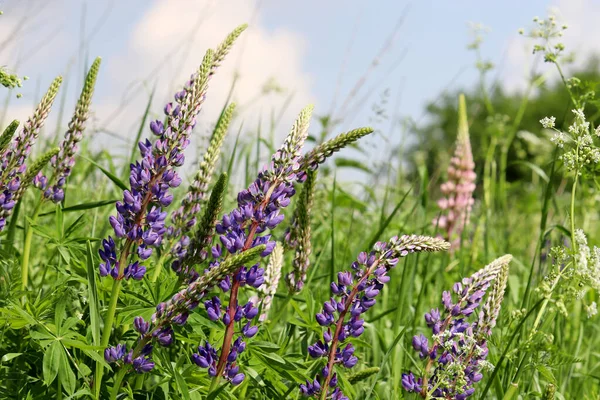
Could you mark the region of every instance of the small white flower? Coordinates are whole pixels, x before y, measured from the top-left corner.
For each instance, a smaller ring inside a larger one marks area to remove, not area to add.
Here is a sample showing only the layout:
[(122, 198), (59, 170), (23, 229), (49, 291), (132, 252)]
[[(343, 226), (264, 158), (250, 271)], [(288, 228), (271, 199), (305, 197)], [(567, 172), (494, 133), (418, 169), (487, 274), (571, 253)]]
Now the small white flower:
[(592, 318), (594, 316), (598, 313), (597, 306), (596, 302), (592, 302), (589, 306), (585, 306), (588, 318)]
[(544, 128), (549, 129), (554, 128), (556, 118), (552, 116), (550, 117), (546, 117), (541, 120), (540, 121), (540, 122)]
[(550, 139), (552, 143), (553, 143), (559, 147), (559, 148), (563, 148), (566, 141), (566, 136), (563, 132), (557, 131), (554, 136)]

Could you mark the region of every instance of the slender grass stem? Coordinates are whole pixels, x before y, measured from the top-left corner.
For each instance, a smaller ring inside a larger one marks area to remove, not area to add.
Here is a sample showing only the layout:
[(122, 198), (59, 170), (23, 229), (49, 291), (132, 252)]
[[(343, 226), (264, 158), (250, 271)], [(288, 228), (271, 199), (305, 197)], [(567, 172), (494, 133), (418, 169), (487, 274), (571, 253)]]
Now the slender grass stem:
[(22, 289), (24, 292), (27, 290), (29, 274), (29, 264), (33, 234), (33, 230), (32, 226), (36, 223), (43, 201), (43, 198), (40, 198), (35, 207), (32, 215), (30, 221), (32, 222), (26, 221), (26, 233), (22, 257), (21, 267), (22, 277)]

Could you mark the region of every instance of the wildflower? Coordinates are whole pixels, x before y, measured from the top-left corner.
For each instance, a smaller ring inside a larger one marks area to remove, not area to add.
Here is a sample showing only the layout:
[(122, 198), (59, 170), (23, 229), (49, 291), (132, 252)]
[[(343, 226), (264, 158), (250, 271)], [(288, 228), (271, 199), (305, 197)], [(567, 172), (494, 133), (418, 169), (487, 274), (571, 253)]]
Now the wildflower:
[[(316, 315), (317, 322), (326, 329), (323, 333), (323, 339), (307, 347), (309, 355), (314, 358), (326, 358), (328, 362), (314, 381), (308, 381), (299, 388), (304, 396), (318, 396), (327, 390), (329, 398), (346, 398), (337, 387), (337, 374), (333, 371), (336, 364), (349, 368), (357, 365), (358, 359), (354, 354), (354, 347), (347, 339), (359, 337), (364, 331), (364, 320), (360, 316), (375, 305), (377, 296), (390, 279), (387, 272), (398, 263), (400, 258), (414, 252), (447, 250), (451, 245), (443, 240), (423, 236), (406, 235), (399, 237), (394, 237), (388, 242), (378, 242), (370, 253), (361, 252), (352, 266), (353, 272), (339, 272), (337, 282), (331, 282), (332, 297), (324, 303), (322, 311)], [(419, 345), (426, 345), (426, 341), (417, 338)]]
[(62, 81), (62, 77), (58, 77), (53, 82), (48, 90), (38, 105), (34, 113), (25, 123), (20, 133), (7, 147), (0, 151), (0, 231), (2, 231), (6, 222), (18, 200), (17, 192), (21, 187), (24, 174), (27, 169), (26, 160), (30, 154), (31, 150), (48, 115)]
[[(238, 195), (238, 207), (222, 217), (216, 228), (221, 244), (214, 246), (211, 252), (214, 258), (209, 267), (215, 269), (225, 258), (224, 254), (238, 254), (260, 245), (266, 246), (260, 257), (265, 257), (271, 254), (275, 247), (275, 243), (268, 232), (284, 221), (280, 209), (290, 204), (290, 199), (295, 193), (293, 182), (304, 179), (305, 173), (300, 168), (301, 149), (307, 136), (312, 107), (307, 107), (301, 113), (293, 127), (291, 132), (281, 147), (272, 157), (270, 166), (262, 170), (255, 181), (246, 190), (242, 190)], [(230, 292), (230, 301), (223, 313), (222, 320), (226, 327), (225, 337), (216, 366), (216, 376), (232, 380), (228, 370), (234, 367), (243, 337), (253, 337), (259, 328), (251, 325), (253, 318), (258, 314), (258, 310), (251, 301), (242, 306), (238, 302), (238, 292), (240, 287), (248, 285), (258, 289), (264, 282), (264, 269), (255, 264), (249, 268), (242, 266), (233, 274), (219, 282), (219, 287), (225, 292)], [(237, 338), (232, 347), (234, 323), (244, 320), (245, 324), (242, 330), (242, 336)], [(216, 306), (214, 301), (207, 310)]]
[(540, 120), (540, 122), (544, 128), (549, 129), (554, 128), (555, 126), (555, 122), (556, 118), (552, 116), (550, 117), (544, 117), (544, 118)]
[(574, 255), (574, 272), (573, 277), (577, 278), (577, 281), (574, 286), (578, 288), (579, 293), (576, 297), (583, 297), (583, 286), (586, 285), (596, 290), (600, 290), (600, 248), (596, 247), (590, 248), (584, 231), (580, 229), (575, 229), (575, 239), (577, 252)]
[(465, 100), (462, 94), (459, 99), (459, 125), (455, 151), (448, 168), (448, 181), (441, 185), (441, 190), (445, 197), (438, 201), (438, 205), (445, 213), (434, 220), (433, 224), (444, 231), (444, 237), (452, 243), (453, 249), (459, 246), (462, 233), (468, 224), (472, 207), (474, 203), (473, 195), (476, 177), (468, 130)]
[[(202, 204), (206, 199), (209, 185), (215, 166), (220, 154), (220, 150), (235, 108), (234, 103), (226, 108), (218, 122), (207, 150), (200, 165), (199, 169), (182, 202), (180, 207), (172, 214), (173, 225), (167, 229), (169, 236), (179, 238), (176, 244), (172, 247), (171, 252), (175, 258), (172, 267), (177, 274), (187, 272), (181, 268), (184, 258), (187, 254), (187, 249), (191, 242), (190, 237), (185, 233), (196, 225), (196, 217), (200, 210)], [(199, 254), (201, 259), (198, 261), (203, 261), (207, 256), (206, 252)]]
[[(444, 398), (465, 399), (475, 392), (474, 385), (483, 378), (482, 371), (490, 365), (485, 360), (488, 354), (487, 339), (491, 334), (500, 310), (508, 277), (508, 265), (512, 258), (509, 254), (497, 259), (470, 277), (454, 284), (453, 291), (456, 299), (456, 303), (450, 291), (445, 291), (442, 296), (442, 308), (433, 310), (425, 314), (426, 325), (433, 331), (431, 344), (424, 335), (418, 335), (413, 338), (413, 348), (418, 351), (421, 359), (427, 360), (422, 377), (416, 378), (411, 371), (402, 375), (402, 386), (409, 392), (418, 393), (424, 398)], [(477, 313), (486, 293), (487, 298), (481, 310)], [(475, 316), (474, 321), (468, 322), (471, 316)]]
[[(239, 375), (237, 359), (245, 348), (244, 338), (254, 337), (259, 329), (252, 321), (258, 314), (258, 309), (252, 300), (244, 305), (238, 304), (238, 290), (245, 285), (260, 288), (265, 282), (265, 271), (256, 264), (248, 264), (258, 257), (266, 257), (275, 251), (276, 245), (269, 232), (284, 220), (280, 209), (289, 205), (291, 196), (295, 194), (293, 183), (305, 181), (308, 169), (315, 169), (332, 153), (373, 131), (369, 128), (363, 128), (343, 134), (318, 146), (302, 158), (300, 151), (307, 134), (311, 107), (307, 107), (302, 113), (282, 147), (273, 155), (270, 165), (262, 170), (255, 181), (246, 189), (237, 194), (238, 207), (222, 217), (216, 225), (220, 243), (211, 248), (212, 260), (203, 274), (192, 280), (169, 300), (158, 305), (151, 319), (151, 328), (139, 337), (137, 347), (148, 345), (156, 338), (154, 332), (163, 330), (174, 323), (184, 324), (188, 313), (199, 305), (207, 293), (215, 286), (230, 294), (228, 306), (218, 296), (204, 302), (208, 317), (215, 321), (222, 321), (226, 328), (222, 347), (217, 351), (216, 347), (206, 343), (198, 348), (197, 356), (192, 356), (196, 364), (208, 370), (209, 375), (217, 379), (222, 377), (234, 384), (239, 384), (245, 375)], [(235, 322), (242, 322), (241, 336), (234, 339)], [(209, 214), (219, 207), (210, 207), (206, 209)], [(185, 263), (188, 253), (181, 268), (190, 268)], [(211, 217), (207, 217), (207, 221), (212, 221)]]
[(596, 302), (592, 302), (592, 303), (586, 306), (585, 307), (585, 308), (588, 318), (591, 318), (598, 314), (597, 306)]
[(76, 106), (74, 114), (69, 124), (63, 140), (60, 144), (60, 151), (51, 161), (54, 172), (50, 180), (40, 173), (36, 178), (36, 182), (35, 186), (42, 190), (45, 198), (50, 200), (56, 203), (62, 201), (64, 197), (63, 187), (72, 170), (75, 163), (74, 156), (78, 149), (78, 142), (81, 141), (87, 119), (96, 80), (100, 65), (101, 59), (97, 57), (89, 71), (79, 99)]
[[(137, 255), (141, 261), (148, 259), (153, 253), (152, 247), (159, 247), (167, 230), (165, 226), (166, 212), (161, 209), (171, 204), (173, 197), (168, 190), (179, 186), (182, 181), (175, 169), (184, 163), (184, 150), (190, 142), (189, 136), (196, 123), (196, 117), (204, 100), (213, 60), (213, 53), (208, 50), (198, 73), (193, 75), (182, 90), (175, 95), (175, 103), (170, 102), (164, 108), (166, 122), (152, 121), (150, 127), (152, 133), (158, 137), (154, 143), (147, 139), (138, 143), (142, 159), (130, 165), (130, 189), (124, 191), (123, 200), (116, 203), (117, 216), (110, 216), (109, 221), (117, 238), (126, 238), (125, 242), (117, 253), (116, 243), (112, 237), (103, 240), (103, 250), (99, 253), (103, 261), (100, 267), (101, 276), (111, 275), (115, 279), (134, 277), (125, 275), (125, 263), (129, 263), (128, 268), (133, 268), (136, 262), (129, 262), (129, 257), (133, 245), (137, 243)], [(116, 253), (121, 254), (117, 260)]]

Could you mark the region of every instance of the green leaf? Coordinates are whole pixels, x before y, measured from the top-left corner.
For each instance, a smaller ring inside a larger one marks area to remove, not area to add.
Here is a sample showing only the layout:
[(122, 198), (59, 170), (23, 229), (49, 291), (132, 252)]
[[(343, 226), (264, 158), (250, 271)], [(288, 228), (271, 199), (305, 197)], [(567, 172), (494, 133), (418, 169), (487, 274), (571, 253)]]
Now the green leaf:
[(548, 381), (553, 384), (556, 384), (557, 382), (555, 377), (551, 370), (545, 365), (541, 364), (537, 364), (535, 367), (538, 372)]
[(63, 351), (62, 344), (58, 341), (53, 341), (49, 348), (46, 351), (43, 358), (43, 375), (45, 384), (48, 386), (54, 381), (58, 373), (61, 361), (61, 355)]
[(182, 395), (182, 397), (186, 400), (190, 400), (189, 391), (188, 387), (184, 379), (177, 369), (178, 368), (174, 368), (173, 371), (174, 375), (179, 391)]
[(24, 353), (7, 353), (2, 356), (1, 360), (3, 363), (11, 360), (23, 354)]
[(261, 350), (266, 353), (271, 353), (276, 352), (281, 349), (280, 348), (277, 344), (269, 342), (263, 341), (254, 341), (249, 344), (249, 347)]
[[(109, 200), (103, 200), (91, 202), (84, 203), (67, 207), (61, 209), (63, 213), (69, 212), (80, 211), (98, 208), (108, 205), (115, 204), (118, 199), (111, 199)], [(45, 216), (55, 214), (57, 210), (53, 210), (48, 212), (40, 214), (40, 216)]]
[(82, 156), (79, 156), (82, 158), (86, 160), (93, 165), (100, 169), (102, 173), (106, 176), (118, 187), (122, 190), (128, 190), (129, 188), (127, 185), (116, 176), (98, 164), (94, 161), (86, 157)]
[(67, 297), (63, 296), (58, 300), (58, 301), (55, 308), (55, 325), (57, 328), (57, 334), (61, 334), (62, 332), (60, 328), (61, 328), (62, 322), (65, 318), (66, 307), (67, 301)]
[(76, 379), (75, 375), (70, 366), (69, 360), (65, 350), (61, 347), (60, 355), (59, 372), (59, 377), (61, 381), (62, 386), (64, 387), (68, 394), (72, 395), (74, 393), (76, 385)]
[(528, 161), (514, 161), (509, 164), (510, 166), (515, 165), (522, 165), (530, 169), (536, 174), (543, 180), (547, 183), (549, 182), (549, 178), (545, 172), (538, 166)]
[(99, 305), (96, 281), (96, 266), (95, 264), (91, 244), (88, 240), (86, 244), (86, 256), (88, 287), (88, 303), (93, 344), (98, 346), (100, 343), (100, 322)]

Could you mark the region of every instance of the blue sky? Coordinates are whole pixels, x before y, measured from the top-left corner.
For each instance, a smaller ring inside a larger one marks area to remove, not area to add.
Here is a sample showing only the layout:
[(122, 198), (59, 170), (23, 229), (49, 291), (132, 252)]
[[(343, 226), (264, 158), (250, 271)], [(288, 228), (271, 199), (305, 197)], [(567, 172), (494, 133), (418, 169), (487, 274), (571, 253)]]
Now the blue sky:
[[(204, 123), (207, 131), (221, 106), (235, 73), (240, 76), (234, 97), (246, 110), (239, 118), (254, 127), (258, 120), (264, 121), (293, 92), (295, 97), (277, 129), (283, 133), (306, 102), (315, 102), (317, 115), (329, 113), (336, 93), (338, 107), (365, 72), (402, 16), (403, 20), (393, 43), (370, 74), (362, 90), (352, 100), (364, 99), (362, 109), (350, 108), (340, 129), (373, 123), (371, 108), (385, 89), (389, 89), (388, 115), (422, 121), (424, 105), (438, 96), (444, 90), (471, 87), (477, 79), (473, 53), (466, 48), (470, 40), (468, 22), (481, 23), (490, 28), (482, 48), (483, 56), (494, 62), (503, 77), (517, 88), (523, 72), (520, 68), (526, 59), (515, 55), (526, 43), (516, 35), (519, 28), (530, 26), (533, 15), (545, 16), (551, 3), (544, 0), (482, 2), (472, 0), (438, 1), (277, 1), (133, 0), (123, 1), (95, 0), (2, 0), (0, 4), (5, 13), (0, 19), (0, 35), (9, 39), (0, 49), (1, 63), (31, 77), (22, 90), (23, 99), (10, 99), (9, 115), (25, 116), (55, 75), (62, 74), (67, 77), (67, 105), (74, 103), (85, 68), (97, 54), (104, 58), (95, 100), (96, 113), (93, 124), (99, 132), (100, 142), (105, 144), (114, 138), (128, 141), (154, 84), (157, 92), (153, 108), (157, 115), (168, 97), (200, 61), (205, 48), (215, 46), (227, 32), (240, 23), (248, 22), (252, 28), (240, 42), (213, 82), (206, 108)], [(590, 0), (563, 0), (570, 18), (583, 19), (587, 10), (598, 10), (598, 2)], [(283, 94), (257, 95), (271, 77), (287, 92)], [(381, 125), (382, 133), (392, 140), (399, 140), (399, 131), (388, 131), (389, 121)], [(13, 35), (17, 25), (25, 26)]]

